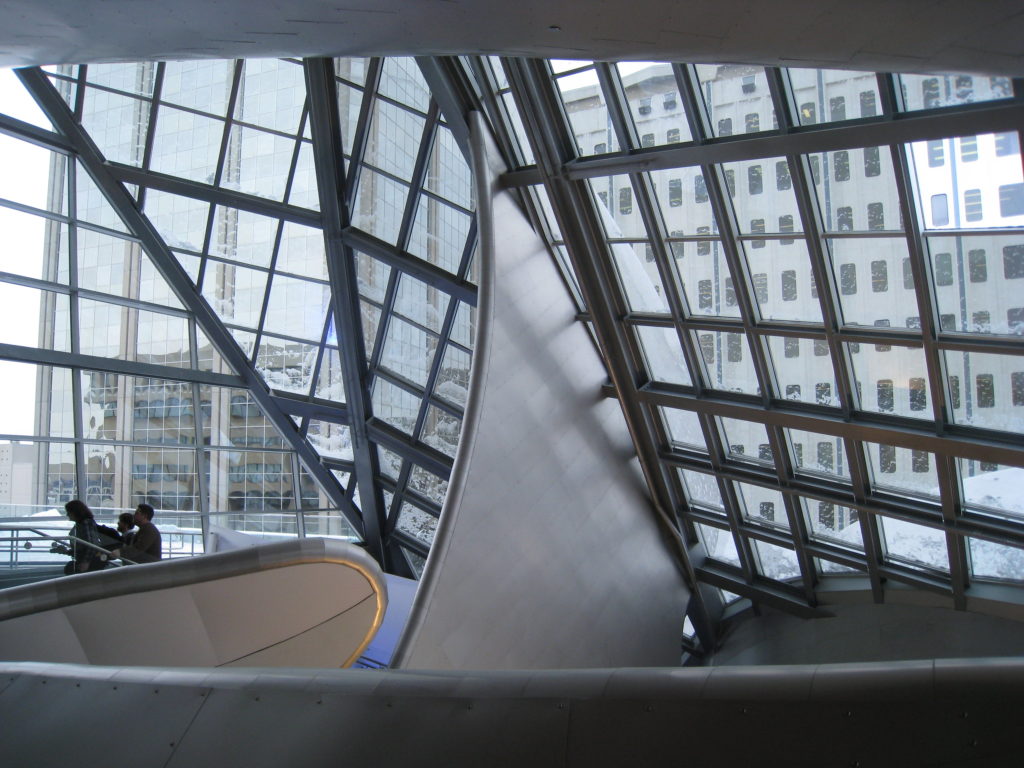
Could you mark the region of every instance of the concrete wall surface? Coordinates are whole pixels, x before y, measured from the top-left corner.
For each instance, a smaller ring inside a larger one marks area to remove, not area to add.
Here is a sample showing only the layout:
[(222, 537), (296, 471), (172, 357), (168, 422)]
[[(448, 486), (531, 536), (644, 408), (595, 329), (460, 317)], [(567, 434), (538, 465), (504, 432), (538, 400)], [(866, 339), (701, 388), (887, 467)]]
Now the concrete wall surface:
[(698, 766), (1019, 766), (1019, 723), (1024, 712), (1024, 660), (977, 660), (857, 665), (748, 668), (637, 669), (528, 672), (443, 673), (355, 670), (173, 670), (0, 663), (0, 764), (7, 766), (103, 765), (112, 768), (223, 766), (266, 768), (318, 766), (474, 766), (532, 768), (693, 765)]

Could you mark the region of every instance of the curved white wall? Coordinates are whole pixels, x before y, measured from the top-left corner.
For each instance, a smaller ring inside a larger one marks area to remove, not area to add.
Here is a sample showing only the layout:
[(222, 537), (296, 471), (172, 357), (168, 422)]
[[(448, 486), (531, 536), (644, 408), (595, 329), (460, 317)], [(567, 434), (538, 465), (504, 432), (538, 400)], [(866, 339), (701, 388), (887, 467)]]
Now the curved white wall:
[(660, 535), (618, 402), (600, 396), (607, 375), (546, 249), (508, 191), (498, 188), (498, 152), (490, 145), (485, 153), (477, 120), (475, 158), (481, 237), (481, 281), (477, 339), (466, 420), (440, 526), (406, 632), (397, 649), (394, 666), (423, 669), (485, 669), (671, 665), (679, 662), (682, 620), (688, 592)]

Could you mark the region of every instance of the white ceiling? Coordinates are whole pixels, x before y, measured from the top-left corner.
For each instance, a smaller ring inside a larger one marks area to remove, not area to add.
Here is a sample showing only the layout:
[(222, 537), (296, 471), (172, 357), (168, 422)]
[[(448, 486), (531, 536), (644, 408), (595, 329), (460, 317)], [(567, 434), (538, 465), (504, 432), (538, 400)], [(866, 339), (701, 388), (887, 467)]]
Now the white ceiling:
[(765, 0), (508, 0), (287, 0), (175, 0), (159, 3), (136, 0), (5, 0), (0, 6), (0, 66), (127, 60), (315, 55), (492, 53), (565, 58), (673, 59), (700, 62), (741, 62), (894, 71), (960, 71), (1024, 76), (1024, 4), (1017, 0)]

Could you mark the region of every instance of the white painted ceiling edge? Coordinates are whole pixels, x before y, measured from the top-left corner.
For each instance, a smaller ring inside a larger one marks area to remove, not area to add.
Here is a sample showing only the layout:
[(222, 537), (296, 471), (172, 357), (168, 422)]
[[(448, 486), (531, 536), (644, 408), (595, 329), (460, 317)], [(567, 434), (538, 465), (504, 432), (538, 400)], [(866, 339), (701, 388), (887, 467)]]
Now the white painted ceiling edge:
[(1024, 76), (1024, 8), (1018, 0), (776, 0), (520, 0), (346, 0), (338, 5), (320, 0), (176, 0), (160, 3), (125, 0), (8, 0), (0, 6), (0, 66), (166, 59), (334, 55), (423, 55), (492, 54), (591, 59), (676, 60), (912, 72), (970, 72)]

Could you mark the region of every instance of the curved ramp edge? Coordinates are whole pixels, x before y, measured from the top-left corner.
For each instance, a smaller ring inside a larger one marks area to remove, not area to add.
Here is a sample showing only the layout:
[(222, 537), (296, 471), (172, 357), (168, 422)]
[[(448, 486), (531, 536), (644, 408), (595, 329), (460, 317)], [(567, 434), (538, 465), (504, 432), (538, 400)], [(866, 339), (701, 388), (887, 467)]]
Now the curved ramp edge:
[(0, 591), (0, 659), (13, 660), (180, 666), (218, 666), (235, 664), (300, 667), (347, 667), (363, 652), (382, 622), (387, 602), (386, 582), (376, 563), (359, 547), (335, 540), (308, 538), (217, 554), (81, 575)]
[(503, 669), (665, 665), (678, 663), (684, 611), (689, 594), (657, 522), (619, 403), (602, 395), (607, 373), (555, 264), (510, 191), (500, 185), (501, 159), (479, 114), (471, 116), (471, 144), (480, 236), (480, 283), (476, 343), (465, 416), (443, 512), (410, 617), (391, 665), (419, 669)]

